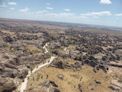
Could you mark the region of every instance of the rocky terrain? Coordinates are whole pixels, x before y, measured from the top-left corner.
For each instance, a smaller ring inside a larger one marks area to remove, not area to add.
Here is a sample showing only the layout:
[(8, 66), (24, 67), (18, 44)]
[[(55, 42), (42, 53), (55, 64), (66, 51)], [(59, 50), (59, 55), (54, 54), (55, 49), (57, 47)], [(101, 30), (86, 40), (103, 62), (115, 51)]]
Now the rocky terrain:
[[(73, 25), (60, 24), (41, 22), (22, 20), (16, 20), (0, 19), (0, 77), (0, 92), (58, 92), (114, 92), (122, 92), (122, 32), (108, 30), (108, 29), (97, 28), (73, 26)], [(22, 91), (20, 90), (22, 83), (26, 84)], [(56, 57), (55, 59), (51, 60), (51, 62), (47, 64), (45, 63), (49, 62), (52, 56)], [(39, 65), (44, 66), (39, 68)]]

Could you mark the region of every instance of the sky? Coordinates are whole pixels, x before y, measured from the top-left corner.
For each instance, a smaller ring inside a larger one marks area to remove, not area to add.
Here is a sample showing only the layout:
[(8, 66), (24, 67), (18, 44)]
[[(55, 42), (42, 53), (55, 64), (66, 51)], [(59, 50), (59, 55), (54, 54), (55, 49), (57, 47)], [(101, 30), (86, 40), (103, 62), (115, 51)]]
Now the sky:
[(102, 25), (111, 26), (122, 27), (122, 0), (0, 0), (0, 18), (4, 18), (21, 19), (37, 20), (48, 21), (66, 22), (77, 23), (89, 24), (98, 25)]

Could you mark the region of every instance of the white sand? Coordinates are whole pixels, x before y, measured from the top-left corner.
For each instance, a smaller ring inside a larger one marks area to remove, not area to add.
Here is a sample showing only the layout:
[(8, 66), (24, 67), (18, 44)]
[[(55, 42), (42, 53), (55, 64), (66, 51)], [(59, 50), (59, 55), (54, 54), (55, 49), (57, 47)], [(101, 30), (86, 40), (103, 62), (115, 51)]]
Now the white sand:
[[(22, 82), (22, 83), (19, 88), (19, 90), (18, 88), (19, 92), (24, 92), (26, 90), (29, 77), (37, 71), (43, 67), (49, 65), (56, 57), (55, 56), (51, 56), (50, 60), (44, 64), (41, 64), (37, 66), (39, 67), (35, 67), (32, 71), (32, 73), (29, 69), (28, 74), (24, 80), (24, 82)], [(45, 53), (49, 52), (48, 51), (46, 47), (48, 44), (46, 43), (43, 48), (45, 49)]]

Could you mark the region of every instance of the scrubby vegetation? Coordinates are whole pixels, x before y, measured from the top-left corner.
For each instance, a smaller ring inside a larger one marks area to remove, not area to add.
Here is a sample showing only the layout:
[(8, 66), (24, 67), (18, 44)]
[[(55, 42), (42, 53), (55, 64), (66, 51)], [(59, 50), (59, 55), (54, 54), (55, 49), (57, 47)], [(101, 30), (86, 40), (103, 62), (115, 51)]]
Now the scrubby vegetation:
[[(122, 32), (118, 32), (118, 34), (114, 34), (114, 32), (109, 30), (97, 31), (95, 30), (102, 30), (102, 29), (86, 27), (84, 28), (71, 25), (73, 27), (70, 27), (65, 24), (63, 26), (59, 25), (45, 23), (33, 22), (29, 21), (7, 20), (1, 20), (0, 23), (0, 80), (0, 92), (8, 92), (17, 91), (16, 89), (24, 79), (28, 73), (28, 69), (32, 69), (41, 63), (45, 63), (48, 58), (53, 55), (58, 57), (51, 63), (49, 67), (42, 69), (32, 76), (30, 77), (27, 89), (27, 92), (43, 92), (41, 91), (48, 92), (63, 92), (99, 92), (100, 89), (103, 92), (113, 92), (113, 90), (117, 92), (121, 92), (122, 88), (121, 79), (122, 73)], [(48, 44), (47, 49), (48, 47), (49, 53), (44, 53), (43, 47), (46, 43)], [(87, 31), (91, 29), (96, 31)]]

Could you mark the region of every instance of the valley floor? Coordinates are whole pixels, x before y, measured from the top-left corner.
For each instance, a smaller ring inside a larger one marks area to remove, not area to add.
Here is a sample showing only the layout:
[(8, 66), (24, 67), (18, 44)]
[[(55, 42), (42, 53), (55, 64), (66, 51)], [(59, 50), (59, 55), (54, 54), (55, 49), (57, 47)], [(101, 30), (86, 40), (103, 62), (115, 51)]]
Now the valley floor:
[[(46, 80), (50, 80), (56, 83), (61, 92), (81, 92), (79, 89), (79, 85), (83, 85), (81, 86), (82, 88), (82, 92), (109, 92), (113, 92), (110, 87), (112, 80), (118, 80), (115, 78), (117, 78), (116, 76), (122, 77), (122, 69), (120, 69), (119, 73), (118, 73), (114, 71), (110, 72), (109, 73), (109, 70), (107, 74), (101, 70), (96, 73), (94, 72), (93, 71), (92, 67), (86, 65), (84, 66), (83, 66), (81, 70), (77, 71), (69, 69), (60, 69), (52, 67), (46, 67), (42, 69), (35, 74), (29, 78), (28, 89), (27, 87), (28, 91), (26, 92), (39, 92), (41, 84)], [(112, 69), (115, 70), (117, 70), (117, 68)], [(61, 75), (64, 78), (60, 78)], [(122, 85), (118, 85), (121, 86), (122, 88)]]

